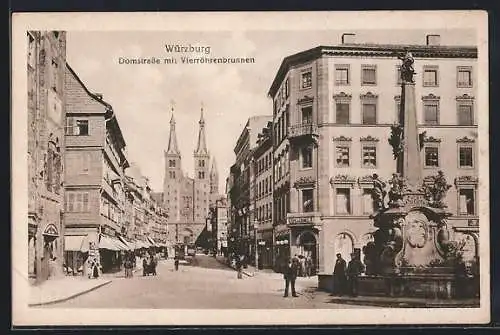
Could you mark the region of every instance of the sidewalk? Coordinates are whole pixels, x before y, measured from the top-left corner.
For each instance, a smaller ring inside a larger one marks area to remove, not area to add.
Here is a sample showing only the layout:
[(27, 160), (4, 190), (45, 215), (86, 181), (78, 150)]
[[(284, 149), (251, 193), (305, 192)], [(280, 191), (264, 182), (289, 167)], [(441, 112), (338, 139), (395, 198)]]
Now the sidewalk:
[[(114, 280), (120, 278), (125, 278), (123, 270), (112, 273), (108, 273), (102, 274), (98, 279), (89, 279), (88, 277), (80, 276), (65, 276), (60, 278), (48, 280), (38, 285), (32, 285), (30, 288), (30, 296), (28, 306), (33, 307), (58, 303), (66, 301), (97, 289), (110, 283)], [(142, 272), (142, 262), (132, 271), (135, 273)], [(160, 260), (160, 262), (164, 262), (167, 260)]]
[(333, 297), (329, 296), (331, 303), (371, 306), (394, 308), (423, 308), (434, 308), (438, 307), (445, 308), (479, 308), (479, 299), (465, 299), (461, 300), (453, 299), (428, 299), (422, 298), (400, 297), (374, 296), (343, 297)]
[(78, 276), (67, 276), (48, 280), (38, 285), (30, 286), (30, 295), (28, 305), (30, 307), (52, 304), (65, 301), (99, 288), (112, 282), (112, 279), (101, 278), (93, 279), (89, 279), (88, 277)]

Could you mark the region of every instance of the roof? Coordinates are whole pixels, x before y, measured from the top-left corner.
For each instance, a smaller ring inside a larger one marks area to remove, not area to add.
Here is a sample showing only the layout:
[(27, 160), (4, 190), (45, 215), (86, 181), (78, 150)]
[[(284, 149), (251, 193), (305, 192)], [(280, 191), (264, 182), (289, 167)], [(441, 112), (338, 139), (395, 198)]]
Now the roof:
[(104, 100), (98, 95), (94, 93), (90, 92), (86, 86), (79, 77), (69, 64), (66, 61), (66, 67), (88, 95), (94, 100), (99, 103), (105, 106), (106, 110), (105, 117), (109, 120), (109, 124), (114, 130), (114, 134), (118, 142), (119, 148), (125, 148), (126, 144), (115, 113), (112, 106)]
[(268, 96), (273, 97), (276, 93), (282, 81), (290, 67), (310, 61), (319, 58), (324, 55), (339, 56), (353, 56), (376, 57), (396, 57), (409, 50), (415, 58), (423, 57), (436, 58), (477, 58), (477, 47), (473, 46), (445, 46), (411, 45), (389, 44), (352, 44), (347, 44), (331, 46), (319, 46), (285, 57), (282, 62), (268, 92)]

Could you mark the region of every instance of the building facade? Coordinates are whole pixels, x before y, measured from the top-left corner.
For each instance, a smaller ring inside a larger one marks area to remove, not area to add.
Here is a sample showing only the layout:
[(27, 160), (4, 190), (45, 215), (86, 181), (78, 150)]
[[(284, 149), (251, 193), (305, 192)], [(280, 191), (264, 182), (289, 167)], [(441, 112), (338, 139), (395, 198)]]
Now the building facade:
[(62, 274), (62, 268), (64, 244), (63, 238), (64, 234), (63, 218), (64, 208), (64, 157), (65, 93), (64, 81), (66, 62), (66, 33), (57, 31), (27, 31), (27, 38), (28, 55), (27, 59), (28, 93), (28, 234), (28, 274), (31, 282), (41, 282)]
[(190, 244), (195, 243), (207, 225), (209, 209), (209, 204), (213, 192), (217, 191), (217, 187), (214, 188), (212, 178), (218, 178), (218, 174), (209, 171), (210, 157), (206, 142), (205, 131), (205, 122), (202, 109), (199, 124), (199, 131), (197, 145), (193, 155), (195, 165), (193, 178), (188, 177), (181, 168), (182, 156), (177, 144), (176, 123), (172, 113), (170, 124), (170, 130), (168, 147), (165, 153), (165, 173), (163, 197), (164, 201), (163, 205), (169, 214), (168, 223), (172, 234), (176, 243)]
[(125, 234), (124, 220), (126, 216), (125, 177), (124, 171), (129, 165), (125, 152), (125, 142), (114, 111), (111, 105), (103, 100), (102, 95), (90, 92), (70, 66), (66, 64), (65, 79), (66, 100), (65, 104), (66, 116), (65, 139), (66, 146), (65, 163), (65, 213), (64, 217), (65, 227), (65, 263), (68, 267), (67, 271), (75, 274), (80, 271), (85, 274), (85, 261), (90, 254), (100, 261), (103, 271), (119, 268), (121, 263), (120, 251), (128, 248), (120, 242), (119, 237)]
[(253, 152), (253, 168), (255, 177), (253, 199), (252, 199), (256, 213), (257, 229), (257, 240), (258, 262), (260, 268), (272, 268), (273, 265), (274, 245), (272, 217), (273, 197), (273, 150), (272, 123), (270, 120), (258, 135), (256, 147)]
[(349, 260), (351, 252), (362, 249), (371, 239), (374, 228), (370, 216), (373, 212), (371, 193), (373, 173), (387, 181), (396, 170), (396, 164), (389, 141), (391, 126), (399, 121), (401, 85), (398, 56), (409, 50), (415, 59), (418, 128), (421, 135), (421, 151), (424, 177), (436, 175), (441, 169), (452, 186), (447, 195), (448, 210), (453, 214), (448, 221), (455, 231), (455, 239), (466, 240), (467, 258), (477, 252), (478, 221), (477, 204), (478, 169), (477, 152), (477, 113), (475, 108), (477, 47), (457, 47), (440, 45), (440, 36), (428, 35), (423, 45), (388, 45), (357, 43), (351, 39), (356, 37), (350, 34), (343, 36), (342, 44), (335, 46), (320, 46), (285, 58), (268, 92), (274, 103), (274, 125), (275, 200), (274, 204), (276, 237), (282, 232), (289, 245), (289, 253), (308, 255), (314, 259), (319, 277), (319, 287), (326, 287), (332, 272), (336, 253), (342, 254), (344, 259)]
[(230, 198), (231, 208), (231, 221), (232, 225), (231, 232), (234, 239), (233, 244), (233, 248), (234, 253), (245, 256), (250, 263), (254, 263), (255, 259), (256, 241), (256, 232), (258, 224), (257, 217), (257, 211), (255, 207), (255, 177), (253, 152), (257, 146), (258, 135), (271, 119), (271, 116), (263, 115), (249, 118), (236, 143), (234, 150), (236, 156), (235, 163), (231, 166), (229, 179), (230, 187), (228, 198)]

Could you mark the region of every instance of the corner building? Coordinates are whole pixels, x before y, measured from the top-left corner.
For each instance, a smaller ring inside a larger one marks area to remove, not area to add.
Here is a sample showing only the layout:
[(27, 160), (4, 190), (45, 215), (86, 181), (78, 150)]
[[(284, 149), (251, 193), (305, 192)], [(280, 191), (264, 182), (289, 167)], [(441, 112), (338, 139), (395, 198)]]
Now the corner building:
[(27, 31), (27, 75), (28, 145), (27, 156), (28, 170), (28, 276), (31, 283), (38, 283), (62, 275), (62, 268), (64, 243), (63, 239), (64, 233), (63, 219), (64, 211), (64, 174), (63, 163), (65, 147), (64, 143), (65, 103), (64, 80), (66, 61), (66, 33), (58, 31)]
[(466, 258), (472, 258), (478, 251), (478, 212), (477, 111), (475, 107), (477, 80), (477, 48), (439, 45), (440, 36), (428, 35), (423, 45), (389, 45), (354, 43), (355, 36), (344, 34), (340, 46), (321, 46), (285, 57), (268, 92), (274, 103), (273, 132), (274, 136), (274, 225), (277, 248), (281, 254), (289, 255), (300, 254), (312, 256), (318, 274), (320, 288), (329, 288), (336, 253), (341, 253), (344, 259), (349, 260), (351, 252), (362, 249), (372, 239), (373, 223), (369, 216), (373, 213), (373, 203), (371, 198), (372, 176), (375, 172), (385, 181), (396, 171), (396, 164), (388, 141), (392, 125), (398, 121), (401, 89), (399, 66), (401, 62), (397, 57), (408, 49), (415, 58), (417, 113), (419, 132), (425, 134), (421, 143), (422, 167), (424, 177), (434, 175), (441, 169), (452, 187), (448, 192), (446, 202), (453, 215), (448, 221), (454, 230), (454, 239), (465, 241)]

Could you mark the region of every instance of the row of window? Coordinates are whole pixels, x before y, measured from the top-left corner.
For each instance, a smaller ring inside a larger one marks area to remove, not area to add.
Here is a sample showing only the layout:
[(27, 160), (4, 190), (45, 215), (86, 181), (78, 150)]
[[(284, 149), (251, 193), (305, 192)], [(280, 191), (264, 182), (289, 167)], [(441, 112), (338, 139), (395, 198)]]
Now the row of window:
[[(351, 188), (335, 187), (334, 209), (335, 215), (350, 215), (354, 214), (352, 201), (353, 199), (351, 192)], [(457, 215), (476, 215), (475, 192), (474, 188), (458, 188), (458, 198)], [(372, 188), (363, 188), (358, 201), (356, 196), (354, 200), (360, 202), (361, 208), (361, 214), (366, 215), (372, 214), (374, 210), (374, 203), (372, 197)], [(301, 189), (302, 205), (301, 212), (314, 212), (314, 200), (313, 189)]]
[(271, 176), (264, 178), (264, 180), (259, 181), (256, 186), (256, 195), (257, 199), (266, 195), (269, 195), (272, 191), (272, 180)]
[(271, 152), (260, 158), (256, 161), (256, 174), (257, 176), (271, 168), (272, 164), (272, 152)]
[(273, 127), (274, 129), (273, 136), (274, 134), (273, 139), (274, 145), (277, 145), (282, 142), (285, 137), (288, 136), (288, 127), (290, 126), (289, 109), (287, 108), (283, 114), (278, 118), (273, 122), (275, 122)]
[(289, 193), (282, 193), (278, 195), (277, 194), (274, 200), (274, 214), (275, 222), (278, 223), (283, 222), (286, 220), (286, 216), (290, 211), (290, 197)]
[(270, 201), (270, 203), (260, 206), (257, 209), (257, 220), (260, 221), (268, 220), (272, 219), (272, 204)]
[(279, 181), (284, 177), (286, 176), (289, 171), (290, 168), (289, 163), (289, 154), (288, 150), (285, 150), (276, 160), (273, 172), (275, 181)]
[[(377, 158), (377, 143), (369, 141), (361, 145), (361, 163), (362, 167), (371, 168), (376, 168), (378, 163)], [(458, 156), (457, 163), (459, 168), (474, 168), (474, 148), (472, 144), (468, 143), (457, 143)], [(423, 149), (424, 167), (440, 167), (440, 148), (438, 143), (425, 143)], [(343, 168), (351, 166), (351, 144), (343, 141), (335, 146), (335, 166)], [(313, 168), (312, 160), (313, 150), (312, 146), (307, 146), (300, 149), (300, 165), (302, 169)]]
[[(422, 97), (422, 123), (426, 125), (440, 125), (440, 98), (432, 95)], [(469, 126), (474, 124), (474, 119), (473, 98), (468, 96), (465, 98), (457, 97), (456, 112), (457, 117), (456, 121), (457, 125)], [(361, 124), (374, 125), (378, 123), (378, 99), (376, 95), (369, 98), (361, 95)], [(351, 124), (351, 98), (346, 96), (342, 96), (336, 99), (335, 106), (335, 123), (340, 124)], [(305, 107), (301, 109), (302, 115), (302, 123), (312, 123), (312, 107)], [(395, 100), (395, 118), (399, 123), (400, 115), (400, 110), (401, 106), (399, 96)]]
[[(435, 65), (423, 65), (420, 73), (422, 73), (422, 86), (427, 87), (436, 87), (440, 85), (439, 66)], [(456, 66), (456, 86), (459, 88), (469, 88), (473, 86), (472, 70), (472, 66)], [(348, 86), (352, 83), (351, 69), (349, 64), (335, 64), (335, 76), (334, 81), (337, 86)], [(372, 64), (363, 64), (361, 67), (361, 85), (372, 86), (377, 85), (378, 79), (377, 70), (377, 66)], [(300, 89), (307, 89), (312, 87), (312, 70), (305, 70), (301, 75)], [(395, 68), (395, 84), (401, 84), (401, 66), (397, 65)]]

